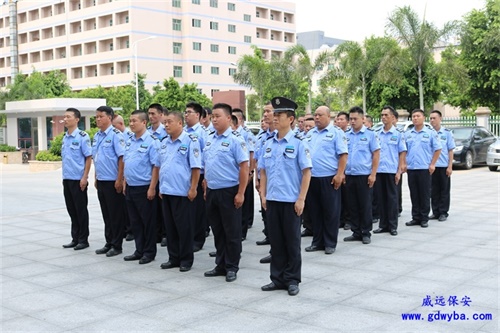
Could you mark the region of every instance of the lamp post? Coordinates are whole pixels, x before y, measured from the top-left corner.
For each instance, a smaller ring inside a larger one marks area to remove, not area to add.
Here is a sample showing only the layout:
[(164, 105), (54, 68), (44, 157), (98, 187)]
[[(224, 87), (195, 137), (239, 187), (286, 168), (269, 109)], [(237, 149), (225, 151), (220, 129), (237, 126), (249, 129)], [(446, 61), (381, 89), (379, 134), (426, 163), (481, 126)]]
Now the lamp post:
[(136, 41), (132, 44), (134, 59), (135, 63), (134, 68), (135, 66), (135, 78), (136, 98), (136, 108), (138, 111), (139, 107), (139, 95), (138, 76), (138, 70), (137, 57), (138, 59), (137, 52), (137, 45), (139, 42), (155, 38), (158, 37), (153, 35)]

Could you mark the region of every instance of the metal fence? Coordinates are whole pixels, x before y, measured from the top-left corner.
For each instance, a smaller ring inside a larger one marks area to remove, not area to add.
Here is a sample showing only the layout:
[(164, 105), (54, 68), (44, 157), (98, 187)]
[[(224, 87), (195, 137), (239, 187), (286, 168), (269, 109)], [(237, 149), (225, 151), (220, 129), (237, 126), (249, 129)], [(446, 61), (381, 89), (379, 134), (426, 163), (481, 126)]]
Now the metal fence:
[(490, 116), (489, 121), (489, 123), (490, 131), (497, 136), (500, 136), (500, 116), (498, 115), (493, 115), (495, 116)]
[(476, 119), (475, 115), (470, 117), (443, 117), (442, 121), (442, 125), (446, 127), (451, 127), (470, 126), (475, 126), (476, 124)]

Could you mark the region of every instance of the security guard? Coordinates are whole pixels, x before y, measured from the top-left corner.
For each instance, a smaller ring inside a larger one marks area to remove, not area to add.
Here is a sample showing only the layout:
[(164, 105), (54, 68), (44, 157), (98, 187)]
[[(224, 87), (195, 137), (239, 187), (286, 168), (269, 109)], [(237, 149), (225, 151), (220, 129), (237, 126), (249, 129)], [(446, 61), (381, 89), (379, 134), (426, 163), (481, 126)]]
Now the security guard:
[(423, 110), (419, 109), (412, 110), (412, 120), (414, 127), (405, 133), (405, 138), (407, 146), (407, 154), (406, 158), (407, 162), (408, 183), (412, 205), (412, 220), (406, 223), (407, 226), (421, 225), (422, 229), (428, 227), (429, 214), (430, 210), (430, 197), (431, 177), (435, 170), (438, 159), (442, 149), (441, 144), (435, 131), (424, 126), (425, 115)]
[(301, 259), (300, 246), (301, 242), (300, 227), (301, 215), (304, 209), (306, 196), (310, 181), (312, 164), (310, 154), (309, 146), (298, 134), (294, 133), (291, 127), (295, 119), (296, 103), (283, 97), (274, 97), (272, 101), (274, 112), (274, 122), (278, 131), (275, 136), (266, 142), (262, 155), (259, 159), (259, 165), (261, 174), (260, 193), (263, 206), (267, 211), (268, 231), (272, 255), (270, 269), (270, 283), (261, 287), (263, 291), (286, 289), (291, 297), (299, 293), (299, 284), (301, 280)]
[(347, 142), (345, 134), (339, 127), (330, 124), (330, 109), (325, 106), (321, 106), (316, 109), (314, 117), (316, 126), (306, 135), (306, 140), (311, 148), (312, 166), (311, 181), (307, 196), (307, 209), (313, 224), (313, 238), (311, 246), (305, 248), (306, 252), (310, 252), (324, 250), (327, 255), (335, 252), (338, 236), (338, 231), (340, 223), (341, 195), (341, 185), (345, 179), (344, 173), (347, 161)]
[(80, 111), (75, 108), (68, 108), (64, 115), (64, 125), (68, 130), (64, 136), (61, 149), (62, 157), (63, 191), (67, 210), (71, 220), (71, 231), (72, 241), (68, 244), (63, 245), (63, 248), (74, 248), (74, 250), (80, 250), (89, 247), (88, 239), (89, 231), (88, 194), (87, 196), (89, 170), (92, 162), (91, 158), (92, 154), (91, 146), (89, 137), (87, 133), (78, 129), (78, 123), (81, 117)]
[(158, 140), (147, 131), (147, 115), (144, 111), (136, 110), (131, 113), (129, 124), (134, 135), (129, 137), (126, 143), (124, 158), (124, 173), (125, 179), (124, 190), (126, 197), (127, 209), (131, 225), (133, 231), (136, 248), (134, 254), (123, 257), (125, 261), (139, 260), (139, 264), (146, 264), (154, 260), (157, 252), (156, 245), (156, 211), (157, 201), (156, 188), (158, 181), (158, 168), (154, 166), (157, 160)]
[[(203, 198), (203, 189), (202, 185), (204, 177), (204, 173), (203, 169), (200, 169), (200, 174), (197, 192), (197, 196), (195, 200), (195, 211), (193, 237), (193, 249), (195, 253), (203, 248), (206, 238), (206, 232), (208, 227), (208, 223), (206, 213), (205, 201)], [(186, 105), (184, 113), (185, 123), (184, 131), (197, 139), (200, 145), (200, 150), (203, 151), (208, 135), (206, 131), (203, 128), (200, 122), (203, 112), (203, 108), (199, 103), (191, 102)]]
[(107, 106), (102, 106), (96, 109), (96, 122), (97, 126), (100, 130), (94, 135), (92, 150), (96, 179), (95, 184), (103, 218), (105, 227), (105, 235), (106, 243), (103, 248), (96, 250), (96, 254), (105, 254), (109, 257), (117, 255), (122, 253), (123, 232), (124, 228), (125, 200), (123, 193), (123, 158), (125, 145), (125, 141), (122, 133), (111, 125), (114, 114), (113, 109)]
[(242, 247), (241, 240), (241, 210), (244, 200), (244, 194), (248, 181), (249, 168), (248, 164), (249, 156), (246, 144), (239, 134), (230, 129), (232, 107), (224, 103), (219, 103), (214, 105), (212, 112), (212, 121), (216, 132), (208, 137), (205, 146), (202, 157), (205, 168), (205, 176), (204, 185), (206, 201), (206, 209), (207, 217), (213, 232), (216, 251), (216, 266), (213, 270), (205, 272), (205, 277), (211, 277), (225, 275), (227, 282), (236, 281)]
[[(341, 208), (340, 227), (343, 227), (344, 230), (350, 230), (351, 226), (351, 219), (348, 207), (347, 192), (346, 187), (344, 182), (341, 187)], [(350, 130), (349, 121), (349, 113), (341, 111), (336, 115), (334, 124), (339, 127), (345, 134)]]
[(432, 175), (431, 194), (431, 205), (433, 214), (428, 218), (433, 219), (437, 219), (442, 222), (447, 220), (450, 203), (451, 178), (453, 161), (453, 153), (455, 146), (453, 135), (451, 131), (441, 125), (442, 115), (440, 111), (436, 110), (430, 112), (430, 122), (437, 134), (442, 146), (442, 149), (439, 158), (437, 162), (435, 171)]
[(193, 252), (193, 238), (195, 206), (194, 200), (196, 199), (201, 166), (201, 153), (200, 144), (197, 138), (183, 131), (183, 115), (179, 112), (170, 112), (166, 118), (166, 128), (168, 136), (161, 141), (158, 160), (156, 165), (160, 168), (160, 191), (165, 215), (164, 220), (166, 228), (167, 242), (167, 247), (169, 258), (167, 262), (161, 264), (161, 269), (167, 269), (178, 267), (181, 272), (186, 272), (190, 270), (193, 264), (194, 257)]
[(345, 241), (361, 241), (365, 244), (371, 244), (372, 216), (371, 189), (375, 183), (380, 154), (380, 147), (374, 131), (363, 126), (364, 112), (360, 107), (352, 107), (349, 111), (349, 117), (351, 128), (347, 133), (348, 151), (348, 158), (346, 170), (346, 180), (347, 204), (351, 219), (351, 230), (354, 234), (343, 239)]
[(373, 231), (374, 234), (388, 232), (393, 236), (397, 236), (398, 218), (398, 194), (397, 185), (400, 181), (406, 162), (406, 146), (404, 138), (404, 133), (393, 125), (395, 114), (395, 109), (391, 106), (385, 106), (381, 112), (381, 118), (384, 126), (376, 132), (381, 148), (380, 153), (380, 161), (377, 172), (377, 176), (375, 184), (375, 195), (378, 199), (380, 219), (379, 224), (379, 228)]

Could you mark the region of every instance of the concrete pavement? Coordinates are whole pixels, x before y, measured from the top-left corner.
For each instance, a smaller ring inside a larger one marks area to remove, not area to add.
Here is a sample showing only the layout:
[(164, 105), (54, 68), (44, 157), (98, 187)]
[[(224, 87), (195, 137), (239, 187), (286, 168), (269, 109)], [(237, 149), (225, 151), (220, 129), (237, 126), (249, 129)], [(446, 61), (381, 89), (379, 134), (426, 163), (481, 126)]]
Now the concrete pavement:
[[(403, 224), (410, 219), (410, 203), (406, 181), (404, 185), (404, 210), (399, 222), (399, 235), (394, 237), (387, 234), (373, 235), (371, 244), (345, 243), (341, 239), (351, 233), (341, 229), (336, 253), (328, 256), (321, 252), (305, 253), (303, 249), (310, 244), (311, 238), (302, 238), (303, 265), (299, 296), (289, 297), (285, 291), (261, 292), (260, 287), (269, 282), (269, 265), (259, 264), (259, 259), (268, 254), (269, 246), (256, 246), (254, 241), (262, 239), (262, 223), (257, 208), (255, 222), (244, 244), (238, 280), (227, 284), (223, 277), (205, 278), (203, 272), (214, 268), (214, 260), (207, 255), (214, 249), (212, 235), (208, 238), (204, 249), (196, 253), (193, 269), (185, 274), (175, 270), (161, 270), (159, 265), (167, 259), (166, 248), (158, 247), (157, 259), (147, 266), (123, 261), (123, 256), (134, 252), (134, 242), (124, 242), (124, 254), (111, 258), (93, 253), (104, 244), (102, 219), (94, 187), (89, 188), (90, 248), (80, 251), (60, 247), (70, 241), (70, 225), (62, 194), (61, 171), (32, 174), (26, 165), (1, 165), (1, 331), (6, 332), (94, 332), (98, 331), (187, 332), (238, 331), (337, 332), (498, 332), (499, 298), (499, 236), (500, 172), (491, 172), (485, 167), (454, 171), (452, 182), (452, 208), (447, 222), (430, 221), (429, 228), (407, 227)], [(402, 313), (422, 314), (421, 320), (402, 320)], [(491, 314), (493, 320), (474, 320), (473, 315)], [(454, 314), (467, 316), (468, 320), (447, 320)], [(460, 303), (466, 296), (470, 298), (469, 306)], [(428, 295), (433, 306), (423, 306)], [(455, 295), (458, 303), (453, 307), (449, 302)], [(446, 305), (435, 304), (442, 296)]]

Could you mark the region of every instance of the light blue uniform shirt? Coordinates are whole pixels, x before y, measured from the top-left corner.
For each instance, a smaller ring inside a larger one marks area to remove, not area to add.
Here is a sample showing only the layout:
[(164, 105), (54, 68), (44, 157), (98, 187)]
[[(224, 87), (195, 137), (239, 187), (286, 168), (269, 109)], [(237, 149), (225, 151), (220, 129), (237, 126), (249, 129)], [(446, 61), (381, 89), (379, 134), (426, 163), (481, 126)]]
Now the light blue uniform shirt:
[(380, 156), (380, 160), (378, 168), (377, 173), (383, 173), (396, 174), (398, 170), (399, 162), (399, 153), (407, 151), (405, 140), (404, 133), (400, 132), (395, 126), (392, 126), (386, 133), (383, 127), (376, 132), (381, 148)]
[(262, 157), (263, 149), (263, 148), (267, 141), (268, 140), (275, 135), (276, 135), (277, 131), (276, 130), (272, 132), (271, 133), (269, 129), (261, 133), (258, 137), (256, 143), (254, 155), (254, 159), (256, 160), (257, 174), (257, 175), (260, 180), (260, 168), (258, 164), (258, 160)]
[(167, 136), (167, 134), (164, 125), (160, 123), (157, 129), (155, 130), (152, 129), (152, 126), (147, 127), (147, 130), (154, 136), (159, 140), (160, 140)]
[(151, 184), (152, 174), (152, 168), (157, 160), (158, 140), (146, 130), (140, 138), (136, 138), (135, 134), (129, 137), (126, 143), (124, 158), (124, 175), (128, 186), (143, 186)]
[(405, 133), (405, 137), (407, 148), (407, 168), (410, 170), (423, 170), (429, 168), (434, 152), (441, 149), (441, 145), (436, 132), (423, 126), (422, 130), (418, 133), (415, 128), (413, 128)]
[(90, 139), (87, 133), (76, 128), (72, 133), (67, 132), (63, 137), (62, 147), (61, 151), (62, 157), (62, 171), (63, 179), (68, 180), (80, 180), (83, 176), (86, 157), (91, 156), (92, 154)]
[(118, 158), (124, 155), (125, 142), (123, 134), (117, 129), (110, 125), (104, 132), (98, 131), (94, 136), (92, 149), (92, 153), (94, 162), (96, 178), (101, 181), (116, 181), (118, 174)]
[(297, 201), (300, 191), (302, 179), (302, 170), (312, 168), (312, 164), (309, 145), (291, 130), (279, 141), (276, 135), (264, 144), (262, 156), (258, 162), (260, 169), (265, 170), (267, 178), (266, 200), (292, 203)]
[(218, 136), (217, 132), (208, 137), (203, 151), (202, 158), (205, 169), (205, 178), (208, 188), (213, 189), (219, 189), (232, 187), (239, 184), (239, 164), (249, 160), (249, 154), (245, 142), (241, 136), (229, 128), (222, 134)]
[[(203, 128), (201, 124), (198, 121), (198, 123), (191, 127), (184, 126), (184, 131), (189, 134), (192, 135), (197, 138), (199, 142), (200, 148), (203, 155), (203, 150), (205, 146), (206, 141), (209, 135)], [(203, 159), (202, 162), (202, 166), (200, 172), (202, 174), (204, 174), (204, 168)]]
[(211, 124), (211, 121), (208, 127), (202, 126), (202, 127), (205, 131), (208, 137), (209, 134), (215, 131), (215, 127), (214, 129), (212, 122)]
[(367, 128), (363, 125), (359, 132), (355, 132), (352, 128), (346, 132), (348, 147), (348, 160), (345, 174), (354, 176), (361, 175), (370, 175), (372, 168), (372, 153), (381, 148), (380, 147), (379, 143), (374, 131)]
[(449, 150), (453, 150), (455, 148), (455, 144), (452, 132), (448, 129), (447, 129), (442, 126), (441, 126), (440, 130), (436, 132), (441, 143), (442, 149), (438, 160), (436, 164), (436, 167), (448, 167), (449, 159)]
[(312, 177), (324, 177), (336, 175), (338, 168), (338, 161), (341, 154), (346, 154), (348, 151), (345, 133), (337, 127), (330, 124), (327, 127), (320, 131), (316, 127), (310, 130), (305, 138), (309, 145), (311, 150), (312, 164), (312, 169), (311, 171)]
[(169, 135), (161, 141), (156, 166), (160, 167), (160, 193), (168, 195), (187, 197), (191, 184), (191, 179), (192, 169), (201, 169), (201, 153), (200, 144), (197, 138), (184, 132), (173, 142)]

